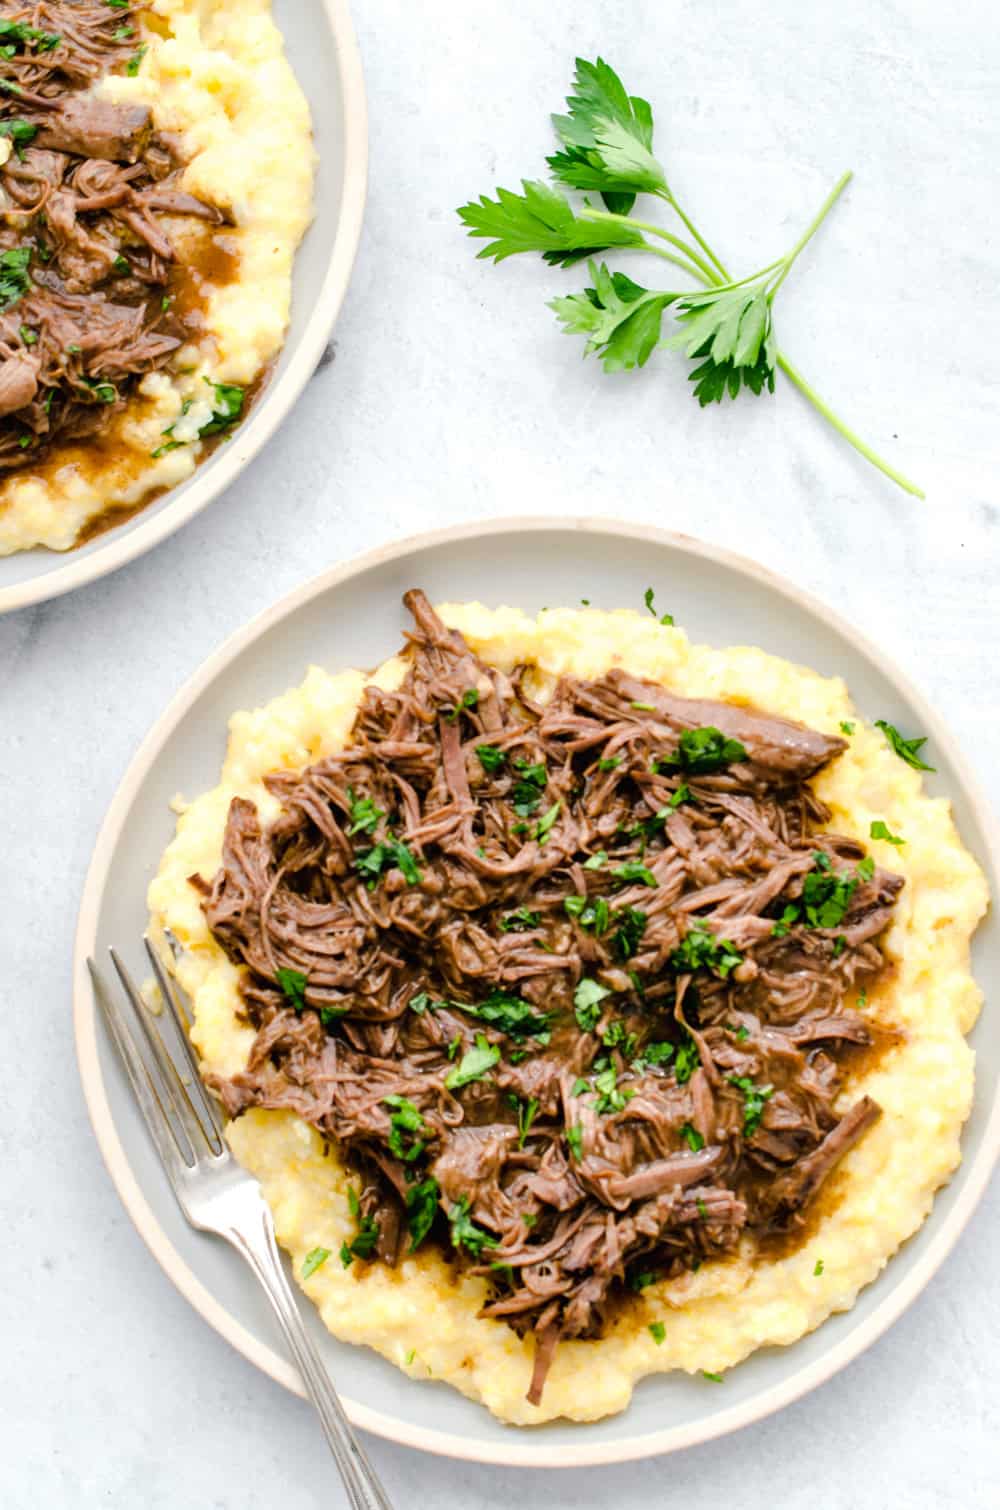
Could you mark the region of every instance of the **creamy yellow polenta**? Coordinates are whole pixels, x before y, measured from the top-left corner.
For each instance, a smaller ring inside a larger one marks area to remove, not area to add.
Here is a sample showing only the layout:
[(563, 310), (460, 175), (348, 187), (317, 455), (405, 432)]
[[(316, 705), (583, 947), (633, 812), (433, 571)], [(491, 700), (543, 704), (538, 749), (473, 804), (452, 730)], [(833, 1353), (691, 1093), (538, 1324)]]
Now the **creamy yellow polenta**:
[[(332, 1256), (302, 1284), (337, 1337), (373, 1347), (413, 1377), (447, 1381), (509, 1423), (530, 1424), (560, 1416), (589, 1421), (625, 1408), (636, 1380), (656, 1370), (726, 1371), (763, 1344), (790, 1344), (835, 1312), (848, 1307), (928, 1214), (935, 1191), (960, 1163), (960, 1133), (973, 1097), (973, 1055), (965, 1041), (982, 1003), (969, 967), (969, 940), (988, 903), (985, 879), (955, 831), (948, 801), (925, 796), (920, 779), (853, 710), (844, 684), (753, 648), (716, 649), (689, 644), (684, 632), (627, 611), (551, 610), (532, 620), (514, 609), (447, 604), (438, 610), (486, 661), (506, 669), (526, 663), (541, 699), (562, 673), (595, 676), (618, 664), (684, 694), (749, 703), (836, 734), (843, 719), (854, 723), (848, 750), (815, 784), (832, 811), (831, 827), (869, 842), (878, 861), (907, 878), (884, 948), (895, 969), (866, 1009), (873, 1020), (897, 1031), (900, 1039), (844, 1096), (849, 1105), (863, 1088), (883, 1106), (884, 1116), (842, 1162), (832, 1199), (805, 1244), (784, 1259), (756, 1259), (749, 1239), (737, 1258), (643, 1290), (601, 1339), (560, 1345), (538, 1409), (525, 1402), (534, 1348), (501, 1321), (476, 1317), (487, 1292), (483, 1280), (458, 1274), (434, 1251), (422, 1251), (392, 1272), (379, 1264), (342, 1267), (336, 1252), (355, 1227), (348, 1207), (346, 1171), (313, 1130), (292, 1114), (253, 1110), (228, 1129), (233, 1150), (260, 1180), (297, 1275), (309, 1251), (326, 1247)], [(237, 1020), (239, 973), (212, 940), (188, 875), (218, 868), (227, 807), (235, 793), (254, 799), (266, 819), (278, 811), (261, 778), (275, 768), (299, 769), (345, 744), (366, 678), (355, 670), (332, 675), (314, 666), (302, 684), (260, 709), (234, 714), (220, 786), (185, 807), (148, 896), (154, 928), (169, 926), (185, 948), (176, 969), (195, 1006), (194, 1040), (207, 1068), (228, 1075), (243, 1067), (254, 1032)], [(898, 849), (867, 837), (877, 817), (907, 841)], [(379, 686), (398, 685), (406, 666), (396, 657), (374, 674)], [(666, 1333), (658, 1347), (648, 1326), (661, 1319)]]
[[(151, 493), (176, 486), (191, 476), (205, 448), (197, 433), (211, 418), (213, 391), (206, 381), (249, 386), (280, 351), (289, 321), (293, 255), (311, 219), (315, 160), (308, 104), (285, 57), (282, 37), (270, 16), (270, 0), (152, 0), (143, 25), (144, 56), (137, 76), (107, 76), (96, 89), (116, 101), (149, 105), (156, 128), (181, 135), (187, 157), (181, 187), (230, 213), (234, 223), (225, 233), (236, 259), (235, 277), (208, 289), (203, 334), (177, 352), (168, 368), (146, 376), (92, 466), (85, 447), (71, 446), (34, 472), (24, 469), (0, 484), (0, 556), (38, 545), (61, 551), (72, 547), (85, 523), (109, 509), (135, 507)], [(168, 226), (181, 261), (205, 234), (203, 226), (179, 217)], [(155, 460), (152, 456), (170, 426), (172, 439), (184, 443)]]

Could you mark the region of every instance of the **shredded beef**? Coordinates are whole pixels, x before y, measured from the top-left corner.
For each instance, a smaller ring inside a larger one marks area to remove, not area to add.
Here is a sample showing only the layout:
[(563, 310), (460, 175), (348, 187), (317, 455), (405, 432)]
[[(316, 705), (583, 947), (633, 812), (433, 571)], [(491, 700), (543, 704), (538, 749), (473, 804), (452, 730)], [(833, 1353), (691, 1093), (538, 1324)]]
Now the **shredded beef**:
[(222, 213), (179, 189), (182, 163), (173, 139), (155, 133), (147, 106), (113, 103), (88, 92), (105, 74), (127, 72), (141, 61), (141, 6), (96, 0), (1, 0), (4, 87), (0, 94), (0, 139), (10, 143), (10, 157), (0, 169), (0, 421), (0, 473), (42, 461), (55, 443), (97, 435), (124, 405), (140, 376), (163, 366), (186, 338), (185, 317), (172, 309), (177, 260), (162, 214), (194, 216), (221, 223)]
[(859, 999), (886, 966), (879, 940), (903, 881), (876, 867), (856, 841), (825, 830), (829, 815), (808, 780), (843, 751), (844, 741), (747, 707), (683, 699), (618, 670), (592, 681), (563, 677), (544, 705), (529, 697), (525, 675), (488, 667), (435, 614), (421, 592), (411, 592), (408, 674), (398, 691), (366, 689), (347, 749), (298, 772), (275, 772), (266, 781), (282, 811), (266, 826), (253, 803), (235, 798), (227, 820), (222, 867), (211, 884), (192, 876), (216, 940), (242, 966), (244, 1011), (258, 1032), (244, 1072), (210, 1081), (231, 1117), (253, 1106), (293, 1109), (337, 1145), (359, 1175), (359, 1213), (379, 1230), (378, 1244), (345, 1245), (344, 1262), (393, 1261), (406, 1246), (437, 1240), (492, 1286), (483, 1311), (538, 1339), (530, 1399), (537, 1402), (558, 1340), (599, 1334), (613, 1296), (730, 1253), (742, 1242), (793, 1230), (841, 1157), (880, 1115), (867, 1096), (843, 1112), (850, 1048), (872, 1041)]

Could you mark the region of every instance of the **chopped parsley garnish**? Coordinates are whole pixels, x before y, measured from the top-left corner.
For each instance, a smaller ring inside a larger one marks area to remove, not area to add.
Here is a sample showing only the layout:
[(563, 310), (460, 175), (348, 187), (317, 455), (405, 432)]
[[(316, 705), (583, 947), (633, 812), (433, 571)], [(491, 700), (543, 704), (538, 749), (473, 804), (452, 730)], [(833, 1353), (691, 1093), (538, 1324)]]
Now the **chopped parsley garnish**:
[(38, 126), (21, 119), (0, 120), (0, 137), (5, 137), (11, 141), (18, 159), (23, 160), (25, 147), (37, 136)]
[(613, 914), (612, 921), (618, 925), (613, 941), (613, 948), (616, 955), (622, 961), (632, 958), (638, 951), (648, 920), (646, 913), (639, 909), (629, 907), (618, 910)]
[(30, 347), (37, 343), (39, 338), (37, 333), (34, 329), (22, 324), (19, 328), (19, 334), (23, 344)]
[(870, 838), (882, 840), (898, 847), (906, 843), (902, 837), (894, 835), (882, 819), (873, 820), (870, 826)]
[(306, 1009), (307, 1004), (305, 996), (307, 977), (305, 973), (292, 969), (281, 967), (276, 972), (276, 981), (284, 995), (296, 1012), (301, 1012)]
[(592, 903), (581, 895), (572, 895), (564, 899), (563, 906), (568, 915), (578, 921), (582, 928), (593, 931), (597, 937), (606, 932), (610, 922), (611, 914), (607, 901), (602, 897), (596, 897)]
[(458, 705), (450, 707), (443, 712), (447, 722), (453, 723), (457, 721), (461, 712), (475, 709), (478, 705), (479, 691), (473, 688), (465, 691), (460, 698)]
[(405, 1355), (404, 1360), (404, 1364), (408, 1366), (412, 1365), (415, 1359), (416, 1355), (415, 1349), (410, 1348)]
[(380, 842), (371, 848), (356, 855), (353, 865), (365, 881), (368, 890), (373, 890), (385, 869), (395, 867), (400, 869), (408, 885), (420, 885), (422, 874), (407, 846), (402, 841), (389, 839)]
[(61, 35), (40, 30), (26, 23), (0, 19), (0, 50), (8, 57), (14, 56), (17, 45), (26, 46), (34, 44), (38, 51), (51, 51), (61, 42)]
[(623, 1110), (627, 1102), (635, 1094), (633, 1090), (627, 1089), (623, 1091), (618, 1087), (616, 1070), (614, 1065), (609, 1064), (594, 1077), (594, 1087), (599, 1097), (596, 1108), (599, 1113), (606, 1114)]
[(657, 757), (654, 768), (658, 771), (682, 770), (692, 774), (705, 774), (717, 771), (731, 764), (747, 760), (747, 750), (738, 740), (728, 738), (715, 726), (706, 726), (686, 731), (681, 734), (676, 754)]
[(883, 720), (875, 720), (875, 726), (881, 730), (890, 747), (897, 756), (914, 769), (933, 772), (936, 768), (926, 763), (918, 753), (927, 742), (926, 737), (904, 738), (894, 726)]
[(410, 1235), (409, 1252), (413, 1252), (426, 1237), (432, 1226), (437, 1213), (440, 1190), (437, 1180), (431, 1176), (412, 1187), (407, 1191), (407, 1222)]
[(783, 910), (782, 917), (773, 924), (770, 932), (773, 937), (783, 937), (787, 935), (792, 925), (799, 921), (801, 915), (799, 906), (793, 904), (787, 904)]
[(425, 1147), (425, 1142), (419, 1137), (425, 1130), (420, 1110), (408, 1098), (395, 1094), (383, 1098), (383, 1103), (392, 1109), (388, 1142), (391, 1153), (403, 1162), (411, 1162), (418, 1157)]
[(359, 1225), (357, 1233), (350, 1243), (344, 1241), (339, 1252), (344, 1269), (349, 1268), (354, 1259), (367, 1260), (374, 1254), (379, 1234), (379, 1226), (377, 1220), (371, 1216), (361, 1217), (359, 1197), (354, 1187), (348, 1187), (348, 1199), (352, 1214)]
[(851, 721), (843, 720), (840, 723), (840, 729), (844, 734), (849, 736), (854, 734), (855, 730), (855, 723)]
[(531, 764), (523, 759), (516, 759), (514, 765), (519, 774), (511, 789), (511, 799), (516, 813), (523, 818), (532, 816), (538, 808), (547, 780), (547, 768), (543, 763)]
[(687, 784), (682, 782), (670, 798), (668, 805), (671, 809), (675, 809), (684, 803), (694, 801), (693, 797)]
[(691, 1151), (696, 1152), (701, 1151), (705, 1145), (704, 1137), (692, 1126), (690, 1122), (685, 1122), (680, 1129), (680, 1133)]
[(375, 805), (374, 801), (369, 797), (356, 798), (353, 789), (349, 787), (347, 794), (350, 805), (350, 825), (346, 831), (349, 837), (361, 832), (373, 834), (379, 822), (385, 815), (384, 811)]
[(649, 712), (656, 712), (655, 704), (643, 701), (632, 701), (629, 706), (636, 711)]
[(708, 1220), (708, 1209), (705, 1202), (702, 1197), (696, 1197), (696, 1206), (699, 1216), (703, 1220)]
[(497, 746), (486, 743), (475, 746), (475, 752), (486, 774), (493, 774), (503, 765), (507, 758), (506, 752)]
[(874, 875), (875, 869), (875, 862), (873, 857), (869, 855), (862, 859), (856, 867), (855, 873), (858, 879), (865, 882), (870, 881)]
[(582, 1128), (579, 1123), (566, 1127), (565, 1132), (566, 1141), (570, 1149), (573, 1159), (578, 1162), (583, 1158), (582, 1139)]
[(454, 1008), (477, 1018), (516, 1040), (531, 1037), (540, 1042), (546, 1042), (548, 1034), (548, 1014), (539, 1012), (521, 998), (495, 989), (481, 1003), (448, 1003)]
[(31, 247), (19, 247), (8, 251), (0, 252), (0, 314), (18, 302), (29, 290), (32, 281), (28, 270), (31, 257)]
[(583, 1032), (594, 1032), (601, 1014), (600, 1004), (611, 992), (593, 979), (585, 978), (578, 983), (574, 993), (574, 1005), (576, 1021)]
[(475, 1036), (475, 1046), (467, 1051), (458, 1065), (448, 1075), (444, 1083), (447, 1089), (454, 1090), (480, 1079), (501, 1059), (499, 1046), (489, 1043), (484, 1034), (478, 1032)]
[(674, 1066), (676, 1079), (679, 1085), (686, 1083), (701, 1064), (700, 1055), (697, 1044), (690, 1035), (686, 1035), (684, 1039), (676, 1049)]
[(429, 994), (423, 990), (414, 994), (410, 999), (407, 1006), (418, 1016), (423, 1014), (432, 1004)]
[(646, 609), (654, 618), (658, 618), (658, 622), (662, 625), (670, 626), (674, 624), (674, 618), (669, 612), (659, 616), (654, 605), (654, 590), (651, 586), (645, 590), (644, 597), (644, 601)]
[(213, 389), (213, 410), (210, 420), (198, 430), (198, 438), (205, 438), (222, 432), (235, 425), (242, 415), (245, 399), (245, 390), (242, 386), (213, 382), (206, 377), (202, 380)]
[(125, 70), (127, 76), (134, 77), (138, 75), (141, 64), (148, 50), (148, 44), (143, 43), (138, 47), (136, 51), (128, 61)]
[(659, 1346), (664, 1342), (666, 1335), (666, 1331), (664, 1323), (660, 1321), (650, 1323), (648, 1329), (655, 1343)]
[(562, 805), (561, 800), (557, 800), (538, 821), (535, 827), (533, 836), (542, 846), (546, 843), (550, 831), (558, 817)]
[(535, 1097), (529, 1097), (525, 1102), (516, 1097), (518, 1120), (518, 1146), (522, 1150), (540, 1108), (540, 1103)]
[(447, 1049), (447, 1057), (451, 1060), (455, 1059), (462, 1046), (463, 1041), (460, 1033), (456, 1033), (452, 1040), (449, 1043)]
[(772, 1085), (757, 1086), (749, 1076), (729, 1076), (727, 1081), (742, 1092), (744, 1100), (744, 1120), (743, 1131), (746, 1138), (752, 1137), (760, 1126), (766, 1101), (775, 1093)]
[(630, 1276), (628, 1282), (629, 1286), (634, 1292), (638, 1293), (658, 1282), (661, 1276), (658, 1271), (640, 1271)]
[(602, 849), (598, 851), (587, 859), (583, 864), (583, 868), (589, 870), (599, 870), (607, 864), (608, 860), (608, 852)]
[(718, 938), (701, 920), (694, 920), (680, 945), (670, 954), (669, 961), (672, 968), (679, 972), (692, 972), (704, 967), (724, 980), (742, 961), (742, 956), (728, 940)]
[(308, 1279), (314, 1273), (323, 1266), (331, 1254), (331, 1250), (324, 1247), (315, 1247), (305, 1256), (300, 1273), (302, 1281)]
[(656, 1066), (669, 1063), (675, 1052), (675, 1046), (667, 1041), (655, 1041), (645, 1045), (641, 1052), (641, 1059), (644, 1064)]
[(858, 884), (858, 879), (833, 873), (828, 856), (816, 851), (815, 858), (817, 868), (805, 877), (802, 890), (802, 904), (807, 922), (813, 927), (828, 929), (838, 927), (845, 917)]
[(497, 1240), (475, 1225), (469, 1217), (469, 1202), (467, 1196), (462, 1196), (458, 1202), (452, 1206), (449, 1215), (451, 1227), (451, 1242), (456, 1247), (464, 1247), (473, 1258), (480, 1258), (483, 1248), (492, 1248), (497, 1246)]
[(499, 930), (504, 933), (528, 931), (538, 928), (541, 923), (541, 913), (523, 906), (501, 918), (498, 924)]
[(575, 1081), (571, 1093), (572, 1098), (576, 1098), (590, 1090), (590, 1082), (586, 1079), (582, 1077), (578, 1077)]
[(706, 1370), (702, 1370), (702, 1375), (707, 1381), (719, 1384), (724, 1383), (724, 1376), (719, 1373)]
[(820, 1277), (824, 1271), (824, 1260), (820, 1257), (816, 1262), (814, 1267), (813, 1274), (814, 1277)]
[(658, 883), (656, 877), (649, 868), (639, 862), (633, 861), (628, 861), (614, 868), (611, 873), (616, 882), (623, 884), (632, 883), (643, 884), (650, 887), (657, 887)]
[(611, 757), (603, 757), (598, 762), (598, 771), (605, 772), (616, 769), (622, 762), (623, 756), (613, 756)]

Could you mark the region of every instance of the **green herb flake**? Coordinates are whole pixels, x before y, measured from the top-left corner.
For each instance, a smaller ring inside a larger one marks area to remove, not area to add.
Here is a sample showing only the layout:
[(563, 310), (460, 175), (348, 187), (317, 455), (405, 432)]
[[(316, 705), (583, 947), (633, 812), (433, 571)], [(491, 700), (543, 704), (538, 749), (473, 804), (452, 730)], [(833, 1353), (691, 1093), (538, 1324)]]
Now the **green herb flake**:
[(884, 821), (876, 818), (870, 825), (870, 838), (881, 840), (897, 847), (904, 845), (906, 841), (901, 837), (893, 834)]
[(666, 1336), (666, 1329), (663, 1321), (657, 1321), (649, 1324), (648, 1330), (657, 1346), (662, 1345)]
[(816, 1260), (816, 1261), (813, 1271), (813, 1277), (821, 1277), (824, 1271), (824, 1260), (820, 1258)]
[(383, 1104), (391, 1108), (390, 1126), (388, 1145), (395, 1157), (406, 1163), (412, 1162), (421, 1154), (426, 1144), (419, 1136), (425, 1132), (422, 1116), (417, 1106), (405, 1096), (394, 1094), (383, 1098)]
[(423, 1181), (410, 1187), (407, 1193), (407, 1222), (410, 1235), (409, 1252), (415, 1251), (430, 1231), (437, 1214), (440, 1190), (437, 1180), (431, 1176)]
[(324, 1247), (314, 1247), (306, 1256), (303, 1262), (300, 1273), (303, 1281), (308, 1279), (320, 1268), (324, 1265), (331, 1255), (331, 1250)]
[(475, 746), (475, 753), (486, 774), (494, 774), (503, 765), (507, 758), (506, 752), (497, 746), (487, 743)]
[(475, 1036), (475, 1046), (466, 1052), (461, 1062), (448, 1075), (445, 1081), (446, 1089), (455, 1090), (480, 1079), (499, 1062), (501, 1056), (499, 1047), (489, 1043), (484, 1034), (478, 1032)]
[(386, 812), (375, 805), (374, 801), (369, 797), (356, 798), (353, 789), (349, 787), (347, 793), (350, 809), (350, 825), (346, 831), (349, 838), (360, 832), (372, 835)]
[(742, 962), (742, 956), (731, 943), (718, 937), (700, 920), (694, 920), (680, 945), (672, 951), (669, 960), (671, 967), (680, 973), (693, 972), (705, 968), (723, 980)]
[(498, 928), (501, 933), (530, 931), (538, 928), (541, 924), (541, 913), (523, 906), (499, 919)]
[(583, 1154), (582, 1140), (583, 1136), (581, 1124), (575, 1124), (566, 1127), (565, 1132), (566, 1141), (568, 1145), (573, 1159), (578, 1162), (582, 1160)]
[(651, 870), (640, 862), (634, 861), (628, 861), (614, 868), (611, 873), (615, 881), (621, 884), (641, 884), (651, 887), (657, 887), (659, 883)]
[(842, 720), (839, 725), (841, 730), (844, 734), (849, 736), (854, 734), (856, 726), (853, 721)]
[(587, 860), (583, 862), (583, 868), (587, 870), (599, 870), (608, 864), (608, 855), (607, 851), (602, 849), (590, 856)]
[(601, 1012), (600, 1004), (610, 993), (609, 989), (599, 984), (596, 980), (585, 978), (578, 983), (574, 993), (574, 1005), (576, 1021), (583, 1032), (593, 1032), (596, 1028)]
[(932, 772), (936, 769), (924, 761), (919, 753), (927, 741), (927, 737), (904, 738), (893, 725), (883, 720), (875, 720), (875, 726), (881, 730), (889, 746), (897, 756), (914, 769)]
[(307, 981), (307, 975), (297, 970), (282, 967), (277, 970), (275, 976), (277, 983), (288, 1001), (297, 1013), (306, 1009), (307, 1004), (305, 996)]
[(602, 772), (608, 772), (616, 769), (622, 764), (623, 756), (613, 756), (611, 757), (602, 757), (598, 762), (598, 770)]
[(452, 1244), (456, 1247), (464, 1247), (473, 1258), (479, 1258), (484, 1248), (492, 1248), (497, 1246), (497, 1240), (473, 1223), (469, 1216), (469, 1200), (464, 1196), (450, 1209), (449, 1216)]
[(700, 1152), (706, 1144), (704, 1138), (689, 1122), (685, 1122), (680, 1129), (680, 1134), (692, 1152)]
[(654, 605), (654, 590), (651, 586), (645, 590), (644, 597), (644, 602), (647, 610), (661, 625), (670, 626), (674, 625), (674, 619), (672, 615), (668, 613), (659, 616)]
[(752, 1137), (760, 1126), (766, 1102), (774, 1095), (774, 1088), (770, 1085), (757, 1086), (749, 1076), (728, 1076), (728, 1082), (741, 1091), (744, 1099), (744, 1116), (743, 1133), (746, 1138)]
[(708, 1381), (717, 1384), (722, 1384), (724, 1381), (724, 1377), (721, 1373), (713, 1372), (706, 1370), (701, 1370), (702, 1376)]

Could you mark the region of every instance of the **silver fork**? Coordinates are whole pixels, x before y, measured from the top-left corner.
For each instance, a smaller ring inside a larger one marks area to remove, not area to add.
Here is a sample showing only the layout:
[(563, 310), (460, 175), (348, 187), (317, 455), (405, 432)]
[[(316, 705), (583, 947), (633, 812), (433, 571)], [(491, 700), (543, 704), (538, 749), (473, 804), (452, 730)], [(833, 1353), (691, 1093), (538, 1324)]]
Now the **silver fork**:
[[(111, 948), (110, 958), (129, 1004), (127, 1010), (115, 997), (92, 959), (87, 959), (94, 990), (150, 1134), (183, 1215), (193, 1227), (223, 1237), (244, 1257), (267, 1295), (319, 1417), (354, 1510), (392, 1510), (391, 1504), (346, 1416), (331, 1379), (307, 1333), (280, 1262), (271, 1215), (257, 1181), (237, 1164), (226, 1145), (221, 1119), (213, 1099), (202, 1084), (188, 1036), (189, 1017), (181, 993), (164, 968), (148, 937), (144, 944), (172, 1026), (176, 1049), (172, 1054), (118, 954)], [(178, 1053), (185, 1073), (179, 1071), (174, 1054)]]

